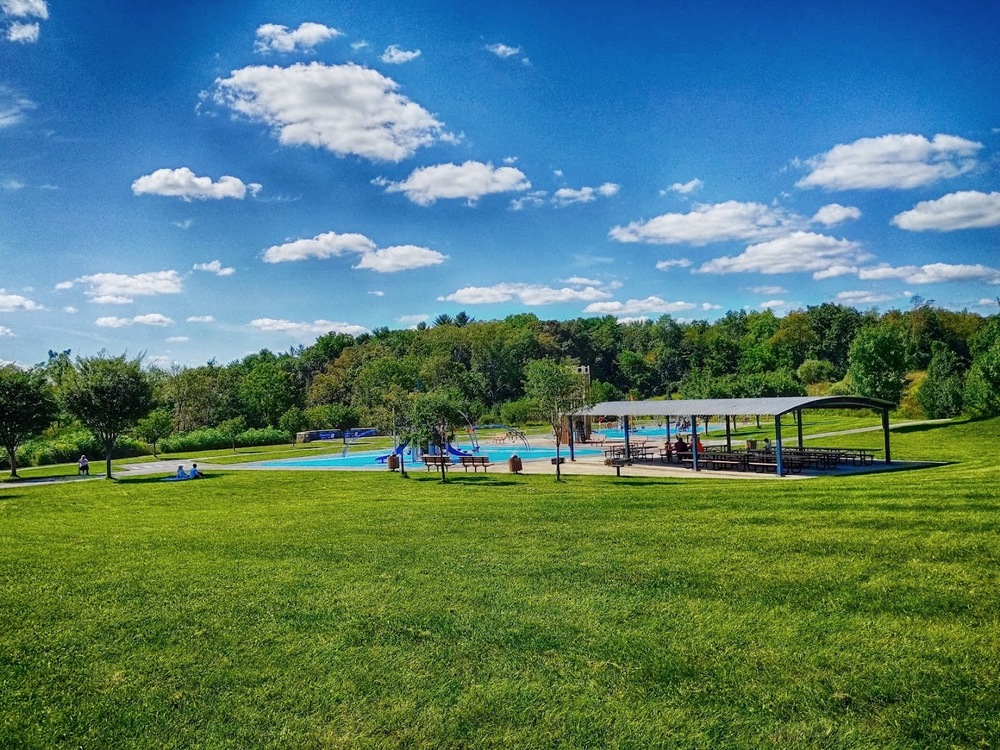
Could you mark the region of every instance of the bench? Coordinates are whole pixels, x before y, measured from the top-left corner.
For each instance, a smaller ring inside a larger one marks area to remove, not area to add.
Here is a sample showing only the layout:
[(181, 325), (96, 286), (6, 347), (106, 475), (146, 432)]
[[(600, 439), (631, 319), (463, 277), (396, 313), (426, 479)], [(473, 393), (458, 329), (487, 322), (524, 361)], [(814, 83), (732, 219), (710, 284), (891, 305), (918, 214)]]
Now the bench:
[(443, 466), (446, 469), (452, 466), (450, 459), (446, 456), (432, 455), (425, 455), (422, 459), (428, 472), (433, 468), (439, 469)]
[(621, 477), (620, 471), (622, 467), (631, 465), (632, 462), (622, 457), (608, 457), (604, 462), (606, 466), (610, 466), (616, 468), (616, 476)]
[(483, 468), (485, 473), (488, 466), (492, 465), (487, 456), (460, 456), (460, 464), (466, 472), (470, 466), (474, 469), (474, 473), (477, 472), (479, 467)]

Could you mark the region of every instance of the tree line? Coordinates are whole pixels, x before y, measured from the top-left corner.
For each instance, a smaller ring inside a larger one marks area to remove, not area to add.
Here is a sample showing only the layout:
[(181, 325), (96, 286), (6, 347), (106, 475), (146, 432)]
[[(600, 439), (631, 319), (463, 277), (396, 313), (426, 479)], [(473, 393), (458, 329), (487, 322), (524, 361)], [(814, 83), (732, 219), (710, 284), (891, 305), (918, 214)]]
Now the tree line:
[(656, 320), (622, 323), (612, 316), (556, 321), (525, 312), (499, 320), (477, 321), (463, 313), (404, 330), (381, 328), (359, 336), (328, 332), (313, 343), (279, 353), (263, 350), (223, 366), (213, 360), (201, 366), (169, 369), (142, 366), (141, 358), (107, 355), (74, 358), (71, 351), (50, 351), (47, 361), (27, 370), (11, 365), (0, 368), (0, 441), (15, 472), (18, 447), (30, 439), (54, 439), (83, 427), (109, 461), (116, 444), (128, 439), (175, 446), (182, 450), (279, 439), (301, 430), (373, 426), (388, 434), (425, 431), (449, 406), (453, 420), (518, 425), (539, 417), (538, 384), (529, 382), (533, 362), (553, 362), (573, 372), (578, 364), (590, 367), (589, 401), (667, 397), (709, 398), (851, 393), (890, 400), (912, 416), (1000, 415), (1000, 316), (947, 310), (915, 297), (908, 309), (881, 313), (827, 303), (777, 316), (770, 311), (730, 311), (716, 321), (679, 321), (666, 314)]

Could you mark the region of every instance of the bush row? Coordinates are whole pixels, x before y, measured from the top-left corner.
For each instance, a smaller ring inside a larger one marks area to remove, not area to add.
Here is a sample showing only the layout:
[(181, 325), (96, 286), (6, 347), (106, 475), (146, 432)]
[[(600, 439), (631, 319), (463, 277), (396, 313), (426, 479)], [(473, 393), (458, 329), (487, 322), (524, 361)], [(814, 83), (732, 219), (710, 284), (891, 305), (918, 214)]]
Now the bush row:
[[(216, 428), (205, 428), (186, 433), (173, 435), (161, 441), (158, 445), (158, 451), (166, 453), (179, 453), (230, 448), (234, 445), (231, 440)], [(283, 444), (289, 442), (289, 434), (274, 428), (262, 428), (260, 429), (249, 429), (239, 434), (236, 438), (236, 447), (244, 447)]]

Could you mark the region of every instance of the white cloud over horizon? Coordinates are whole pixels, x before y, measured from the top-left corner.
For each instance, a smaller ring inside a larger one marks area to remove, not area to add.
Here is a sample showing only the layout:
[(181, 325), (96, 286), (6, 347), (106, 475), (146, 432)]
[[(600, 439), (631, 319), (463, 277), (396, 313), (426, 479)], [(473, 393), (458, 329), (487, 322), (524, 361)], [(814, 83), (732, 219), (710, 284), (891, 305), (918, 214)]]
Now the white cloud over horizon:
[(520, 192), (530, 188), (531, 184), (521, 170), (510, 166), (495, 168), (492, 164), (469, 160), (460, 165), (451, 163), (439, 164), (415, 169), (406, 179), (400, 182), (394, 182), (378, 177), (372, 183), (384, 187), (387, 193), (402, 192), (412, 202), (422, 206), (428, 206), (440, 199), (464, 199), (472, 203), (486, 195), (507, 192)]
[(163, 168), (136, 179), (131, 185), (134, 195), (156, 195), (180, 198), (185, 201), (232, 198), (242, 200), (248, 192), (255, 196), (263, 187), (258, 183), (245, 183), (237, 177), (223, 176), (215, 183), (210, 177), (200, 177), (187, 167), (175, 169)]
[(977, 191), (961, 191), (947, 194), (938, 199), (919, 202), (914, 208), (895, 215), (891, 220), (892, 224), (902, 229), (910, 231), (949, 231), (1000, 226), (1000, 192), (985, 193)]
[(783, 273), (812, 272), (814, 280), (855, 272), (857, 264), (872, 257), (856, 242), (809, 232), (797, 231), (789, 235), (750, 246), (740, 255), (716, 258), (706, 262), (696, 270), (700, 273), (722, 274), (752, 272), (769, 275)]
[(816, 213), (811, 220), (814, 223), (820, 223), (827, 227), (836, 225), (849, 220), (855, 220), (860, 218), (862, 214), (858, 207), (846, 206), (837, 203), (833, 203), (822, 206)]
[(379, 249), (371, 239), (359, 233), (340, 234), (330, 231), (309, 239), (299, 239), (267, 248), (262, 255), (263, 262), (271, 263), (291, 262), (312, 259), (323, 259), (351, 254), (360, 255), (358, 262), (351, 268), (371, 270), (382, 273), (387, 273), (438, 265), (446, 260), (447, 256), (435, 250), (414, 245), (402, 245)]
[(557, 189), (553, 195), (553, 202), (559, 206), (567, 206), (576, 203), (588, 203), (596, 200), (598, 196), (603, 197), (610, 197), (616, 195), (621, 188), (617, 183), (605, 182), (597, 188), (586, 186), (579, 189), (565, 188)]
[(667, 213), (646, 221), (636, 221), (623, 226), (616, 226), (609, 231), (609, 238), (623, 243), (680, 244), (684, 243), (699, 246), (721, 241), (765, 239), (787, 233), (789, 229), (802, 225), (802, 219), (783, 210), (752, 202), (727, 201), (719, 204), (697, 204), (689, 213)]
[(441, 141), (455, 141), (454, 137), (445, 131), (442, 123), (422, 107), (398, 92), (399, 86), (395, 81), (372, 69), (352, 63), (330, 65), (314, 62), (307, 65), (299, 63), (288, 67), (249, 66), (233, 71), (229, 77), (216, 79), (214, 101), (251, 121), (263, 123), (271, 128), (282, 145), (318, 147), (341, 156), (354, 155), (374, 161), (398, 162), (414, 154), (417, 149)]
[(98, 304), (131, 304), (136, 296), (151, 296), (165, 294), (177, 294), (183, 292), (183, 281), (180, 274), (173, 270), (167, 270), (130, 275), (111, 273), (101, 273), (82, 276), (70, 281), (61, 282), (55, 286), (58, 291), (72, 288), (78, 284), (84, 286), (84, 295), (92, 302)]
[(259, 318), (250, 321), (249, 326), (263, 332), (274, 333), (290, 333), (300, 335), (322, 335), (328, 333), (343, 333), (355, 336), (371, 332), (366, 328), (360, 325), (344, 322), (338, 322), (326, 320), (318, 320), (311, 322), (296, 322), (283, 319)]
[(127, 318), (111, 316), (101, 317), (95, 320), (95, 325), (99, 327), (108, 328), (120, 328), (135, 325), (145, 325), (157, 327), (163, 327), (171, 325), (174, 321), (168, 317), (159, 313), (150, 313)]
[(580, 289), (566, 287), (558, 289), (542, 285), (522, 283), (500, 283), (491, 286), (462, 288), (451, 294), (438, 297), (437, 301), (445, 301), (471, 305), (478, 304), (495, 304), (517, 299), (523, 304), (529, 306), (537, 306), (569, 302), (608, 299), (611, 295), (607, 291), (591, 286)]
[(412, 245), (402, 245), (383, 248), (362, 254), (358, 262), (351, 268), (372, 270), (381, 273), (390, 273), (427, 267), (442, 264), (448, 256), (429, 248)]
[(42, 310), (45, 308), (35, 301), (21, 295), (9, 293), (4, 289), (0, 287), (0, 312), (27, 311)]
[(678, 259), (671, 259), (658, 261), (655, 265), (656, 270), (665, 271), (674, 268), (688, 268), (693, 264), (688, 258), (680, 258)]
[(846, 305), (871, 304), (877, 304), (899, 298), (899, 295), (882, 294), (868, 290), (853, 290), (838, 292), (834, 298), (835, 302)]
[(656, 296), (651, 296), (644, 299), (630, 299), (625, 302), (618, 301), (598, 302), (587, 305), (584, 309), (584, 313), (608, 314), (618, 316), (637, 316), (651, 314), (666, 314), (694, 310), (699, 308), (699, 304), (682, 301), (668, 301)]
[(326, 41), (344, 35), (337, 29), (313, 22), (303, 22), (294, 31), (285, 26), (271, 23), (261, 25), (256, 31), (255, 51), (262, 54), (273, 52), (288, 53), (298, 50), (311, 51), (319, 44)]
[(235, 268), (231, 267), (223, 267), (220, 260), (214, 260), (207, 263), (198, 263), (193, 265), (193, 270), (203, 271), (213, 273), (218, 276), (223, 277), (229, 276), (235, 274)]
[(701, 179), (695, 178), (685, 183), (675, 182), (666, 190), (683, 195), (687, 195), (700, 189), (704, 186), (704, 182)]
[(977, 152), (983, 148), (983, 144), (951, 135), (937, 134), (930, 140), (921, 135), (907, 134), (893, 134), (877, 137), (862, 138), (848, 144), (838, 144), (827, 152), (803, 161), (812, 170), (795, 184), (801, 188), (819, 187), (829, 190), (871, 189), (880, 188), (906, 189), (927, 185), (937, 181), (967, 173), (977, 166)]
[(921, 284), (980, 281), (992, 284), (1000, 284), (1000, 270), (980, 264), (956, 264), (936, 263), (919, 266), (905, 266), (895, 267), (884, 263), (871, 267), (859, 269), (858, 275), (861, 280), (873, 280), (898, 279), (911, 284)]

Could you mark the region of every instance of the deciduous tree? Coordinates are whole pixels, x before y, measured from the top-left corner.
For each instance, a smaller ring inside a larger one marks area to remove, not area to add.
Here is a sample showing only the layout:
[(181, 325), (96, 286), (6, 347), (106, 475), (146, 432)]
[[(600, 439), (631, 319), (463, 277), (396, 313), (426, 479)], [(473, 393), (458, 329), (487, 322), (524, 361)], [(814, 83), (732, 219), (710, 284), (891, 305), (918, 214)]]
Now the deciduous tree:
[(57, 406), (50, 388), (41, 372), (23, 370), (14, 365), (8, 365), (0, 368), (0, 443), (7, 452), (10, 465), (11, 477), (17, 477), (16, 450), (23, 441), (43, 431), (56, 418)]

